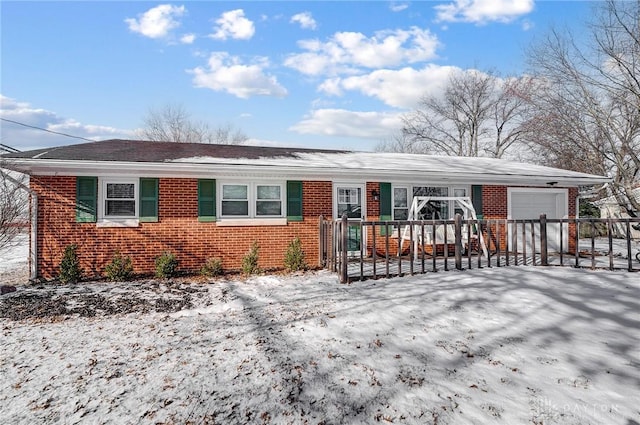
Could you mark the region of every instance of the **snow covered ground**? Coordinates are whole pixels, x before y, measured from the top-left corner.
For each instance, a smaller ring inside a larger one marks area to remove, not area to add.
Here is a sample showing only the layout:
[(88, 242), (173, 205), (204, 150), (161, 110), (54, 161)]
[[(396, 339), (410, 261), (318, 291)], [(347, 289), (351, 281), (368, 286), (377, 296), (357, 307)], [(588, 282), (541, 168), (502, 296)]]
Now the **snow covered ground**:
[(18, 292), (0, 297), (0, 312), (7, 315), (9, 305), (38, 317), (16, 320), (1, 317), (2, 343), (0, 354), (0, 422), (10, 424), (54, 423), (173, 424), (204, 424), (223, 423), (290, 424), (396, 423), (419, 424), (640, 424), (640, 273), (579, 270), (570, 268), (513, 267), (450, 272), (340, 285), (335, 275), (323, 272), (288, 277), (264, 276), (243, 280), (111, 283), (89, 283), (72, 286), (19, 286)]
[(26, 232), (17, 236), (16, 240), (9, 246), (4, 247), (0, 249), (0, 284), (15, 284), (28, 282), (29, 276), (28, 266), (29, 244), (29, 236)]

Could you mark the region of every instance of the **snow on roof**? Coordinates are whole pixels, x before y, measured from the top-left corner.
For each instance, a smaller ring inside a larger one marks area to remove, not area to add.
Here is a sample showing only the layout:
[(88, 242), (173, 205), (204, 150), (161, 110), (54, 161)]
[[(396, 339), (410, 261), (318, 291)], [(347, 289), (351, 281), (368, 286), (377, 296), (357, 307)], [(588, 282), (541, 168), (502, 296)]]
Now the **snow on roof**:
[(215, 145), (117, 140), (110, 140), (7, 155), (14, 163), (14, 167), (32, 174), (47, 174), (54, 170), (70, 172), (80, 175), (102, 170), (112, 172), (116, 169), (123, 173), (135, 174), (144, 171), (159, 176), (171, 175), (180, 176), (253, 176), (296, 178), (314, 180), (325, 179), (368, 179), (372, 181), (397, 181), (416, 182), (420, 181), (485, 184), (493, 183), (498, 184), (511, 183), (537, 185), (589, 185), (610, 181), (605, 177), (581, 173), (537, 165), (490, 158), (437, 156), (405, 153), (363, 152), (294, 148), (280, 148), (242, 145)]
[(237, 158), (201, 157), (179, 158), (171, 161), (178, 162), (201, 164), (236, 164), (260, 166), (318, 168), (328, 169), (375, 171), (430, 173), (435, 174), (462, 174), (470, 176), (477, 174), (512, 175), (528, 176), (589, 178), (597, 176), (549, 167), (491, 158), (438, 156), (401, 153), (371, 152), (314, 152), (310, 153), (298, 153), (294, 155), (285, 157), (264, 157), (256, 159)]

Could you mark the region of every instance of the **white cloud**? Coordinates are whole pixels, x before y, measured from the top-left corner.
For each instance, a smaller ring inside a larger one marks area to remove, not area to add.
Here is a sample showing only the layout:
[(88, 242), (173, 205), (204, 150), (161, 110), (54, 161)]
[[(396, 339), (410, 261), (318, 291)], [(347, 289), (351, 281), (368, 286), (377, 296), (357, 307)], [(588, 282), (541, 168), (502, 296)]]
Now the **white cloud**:
[(298, 43), (299, 47), (308, 51), (298, 54), (290, 55), (285, 61), (285, 65), (307, 75), (336, 75), (346, 73), (354, 73), (360, 68), (370, 68), (391, 67), (401, 65), (405, 63), (414, 63), (432, 59), (436, 56), (435, 52), (439, 44), (437, 37), (427, 30), (412, 26), (409, 30), (387, 30), (376, 32), (374, 36), (370, 38), (359, 32), (336, 32), (326, 43), (318, 40), (303, 40)]
[(455, 67), (434, 65), (430, 64), (419, 70), (408, 67), (397, 70), (380, 69), (368, 74), (343, 78), (335, 78), (327, 79), (319, 86), (318, 90), (328, 95), (340, 96), (346, 91), (357, 91), (367, 96), (376, 98), (388, 105), (393, 107), (411, 109), (416, 107), (421, 97), (428, 94), (436, 94), (442, 91), (452, 71), (460, 69)]
[(530, 13), (534, 7), (534, 0), (456, 0), (452, 3), (435, 6), (438, 21), (453, 22), (467, 22), (481, 24), (485, 24), (489, 22), (500, 22), (507, 23), (512, 21), (520, 16)]
[(192, 33), (187, 33), (189, 34), (185, 34), (180, 38), (180, 42), (184, 44), (191, 44), (195, 41), (196, 37), (196, 35)]
[(408, 3), (404, 3), (392, 2), (391, 3), (389, 7), (391, 11), (395, 12), (399, 12), (405, 10), (409, 7), (409, 4)]
[(209, 36), (220, 40), (226, 40), (227, 38), (247, 40), (252, 38), (255, 32), (254, 22), (246, 18), (242, 9), (237, 9), (230, 11), (224, 12), (219, 19), (216, 20), (215, 32)]
[(535, 26), (534, 22), (531, 21), (527, 19), (524, 19), (522, 22), (522, 28), (524, 31), (528, 31), (534, 28)]
[(291, 17), (290, 22), (293, 23), (299, 23), (301, 28), (306, 29), (310, 29), (314, 30), (317, 28), (317, 24), (310, 12), (303, 12), (295, 15)]
[(186, 11), (185, 6), (176, 6), (168, 4), (163, 4), (150, 9), (145, 13), (138, 15), (138, 19), (130, 18), (124, 19), (131, 31), (153, 39), (162, 38), (167, 36), (171, 30), (180, 26), (180, 22), (176, 18), (183, 16)]
[(4, 121), (0, 121), (2, 137), (0, 142), (21, 150), (27, 150), (86, 142), (85, 140), (52, 133), (47, 131), (63, 133), (92, 140), (100, 140), (114, 138), (134, 138), (134, 132), (130, 130), (125, 130), (107, 126), (87, 124), (83, 124), (73, 119), (62, 117), (55, 113), (44, 109), (32, 107), (29, 103), (18, 101), (0, 94), (0, 117), (24, 124), (22, 125)]
[(301, 121), (289, 128), (289, 130), (302, 134), (309, 134), (327, 136), (335, 136), (352, 137), (381, 140), (387, 137), (400, 129), (402, 125), (399, 113), (377, 112), (366, 112), (352, 111), (341, 109), (319, 109), (313, 111)]
[(187, 71), (193, 75), (193, 83), (195, 87), (208, 88), (215, 91), (224, 91), (244, 99), (254, 96), (268, 96), (283, 97), (287, 95), (287, 90), (279, 84), (275, 76), (265, 74), (264, 70), (268, 65), (268, 61), (263, 58), (257, 58), (254, 64), (243, 64), (238, 57), (233, 57), (224, 52), (214, 52), (210, 56), (206, 67), (199, 67)]

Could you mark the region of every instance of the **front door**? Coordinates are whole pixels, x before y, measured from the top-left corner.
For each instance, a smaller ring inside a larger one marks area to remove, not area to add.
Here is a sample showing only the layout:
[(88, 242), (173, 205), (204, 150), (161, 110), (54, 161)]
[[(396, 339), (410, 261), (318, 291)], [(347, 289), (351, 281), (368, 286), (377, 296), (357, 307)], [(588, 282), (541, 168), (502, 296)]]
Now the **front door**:
[[(342, 218), (343, 214), (347, 215), (350, 224), (357, 224), (364, 219), (365, 215), (364, 196), (365, 190), (363, 185), (344, 184), (339, 184), (335, 186), (335, 218), (338, 219)], [(347, 252), (355, 254), (360, 252), (363, 237), (360, 226), (355, 225), (353, 226), (349, 225), (348, 228)]]

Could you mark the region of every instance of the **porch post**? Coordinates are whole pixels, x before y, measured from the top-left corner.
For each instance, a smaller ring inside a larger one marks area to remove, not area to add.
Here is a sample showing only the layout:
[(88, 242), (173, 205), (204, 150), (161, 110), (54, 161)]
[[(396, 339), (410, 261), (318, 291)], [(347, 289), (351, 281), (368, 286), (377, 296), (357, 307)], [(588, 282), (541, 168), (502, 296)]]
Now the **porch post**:
[(340, 259), (341, 257), (340, 266), (340, 283), (348, 283), (348, 263), (347, 265), (348, 257), (348, 224), (348, 218), (346, 213), (343, 213), (341, 220), (341, 246)]
[(454, 231), (455, 238), (455, 268), (458, 270), (462, 270), (462, 216), (459, 214), (455, 214), (455, 233)]
[(541, 266), (548, 266), (548, 252), (547, 229), (547, 218), (546, 214), (540, 214), (540, 233), (541, 245), (540, 243), (541, 251)]

